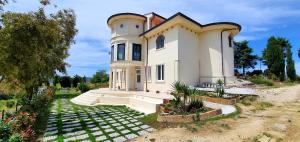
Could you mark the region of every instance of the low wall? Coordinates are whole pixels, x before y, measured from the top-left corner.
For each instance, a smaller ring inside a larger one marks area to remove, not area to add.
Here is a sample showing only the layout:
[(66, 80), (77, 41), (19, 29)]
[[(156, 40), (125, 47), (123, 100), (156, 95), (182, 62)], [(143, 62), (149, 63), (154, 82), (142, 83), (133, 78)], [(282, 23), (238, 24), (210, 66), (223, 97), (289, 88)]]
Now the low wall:
[[(158, 115), (157, 121), (162, 122), (170, 122), (174, 123), (185, 122), (193, 122), (194, 120), (195, 117), (196, 119), (196, 114), (192, 114), (188, 115)], [(200, 120), (205, 120), (212, 117), (222, 114), (222, 113), (221, 109), (215, 109), (217, 110), (212, 110), (204, 113), (200, 113)]]
[(198, 96), (195, 98), (200, 99), (203, 101), (211, 102), (216, 103), (227, 105), (235, 105), (239, 99), (238, 97), (236, 98), (225, 99), (223, 98), (219, 98), (204, 96)]
[[(126, 106), (138, 111), (142, 112), (146, 114), (154, 113), (158, 112), (160, 103), (157, 101), (152, 100), (154, 99), (147, 100), (150, 98), (146, 97), (122, 97), (106, 96), (102, 96), (97, 98), (97, 102), (96, 105), (126, 105)], [(162, 103), (162, 100), (161, 101)]]

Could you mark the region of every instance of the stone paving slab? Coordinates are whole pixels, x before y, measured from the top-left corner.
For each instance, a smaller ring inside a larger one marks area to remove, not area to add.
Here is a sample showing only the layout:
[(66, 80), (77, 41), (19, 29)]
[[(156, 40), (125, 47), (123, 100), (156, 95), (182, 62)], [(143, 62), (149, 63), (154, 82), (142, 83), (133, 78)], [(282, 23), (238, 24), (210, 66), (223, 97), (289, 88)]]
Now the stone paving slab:
[[(125, 107), (98, 106), (94, 107), (87, 107), (89, 108), (74, 105), (69, 103), (69, 101), (63, 98), (60, 103), (62, 110), (58, 110), (59, 101), (54, 101), (54, 107), (52, 107), (52, 111), (48, 119), (47, 127), (46, 131), (44, 135), (43, 141), (57, 141), (59, 137), (60, 139), (63, 138), (63, 141), (82, 141), (86, 142), (93, 141), (106, 141), (123, 142), (139, 136), (147, 134), (156, 130), (149, 126), (142, 123), (137, 120), (140, 117), (144, 116), (143, 114), (130, 109)], [(60, 126), (58, 121), (63, 122)], [(95, 138), (90, 138), (90, 135)]]

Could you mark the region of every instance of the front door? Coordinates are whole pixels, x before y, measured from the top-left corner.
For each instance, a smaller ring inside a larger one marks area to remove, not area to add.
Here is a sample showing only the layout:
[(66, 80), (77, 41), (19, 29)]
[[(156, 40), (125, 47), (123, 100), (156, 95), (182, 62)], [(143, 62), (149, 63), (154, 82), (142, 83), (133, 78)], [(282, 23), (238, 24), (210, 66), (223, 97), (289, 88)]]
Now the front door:
[(135, 87), (136, 85), (136, 90), (140, 90), (138, 91), (142, 90), (141, 76), (141, 70), (140, 69), (136, 69), (136, 82)]

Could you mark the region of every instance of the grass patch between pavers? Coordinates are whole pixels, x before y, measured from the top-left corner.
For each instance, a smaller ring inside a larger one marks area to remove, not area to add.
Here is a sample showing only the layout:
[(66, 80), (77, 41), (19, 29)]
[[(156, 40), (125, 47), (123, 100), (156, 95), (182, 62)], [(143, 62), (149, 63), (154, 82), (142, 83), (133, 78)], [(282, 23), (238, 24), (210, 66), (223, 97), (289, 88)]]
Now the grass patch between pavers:
[[(77, 95), (76, 93), (68, 94), (64, 92), (58, 92), (55, 103), (57, 103), (56, 113), (57, 117), (56, 121), (58, 133), (55, 141), (61, 142), (66, 140), (66, 139), (74, 141), (81, 141), (85, 140), (92, 141), (125, 141), (129, 139), (137, 137), (140, 135), (153, 131), (154, 129), (138, 120), (143, 114), (129, 108), (125, 106), (95, 106), (91, 107), (87, 106), (82, 106), (71, 103), (69, 99)], [(121, 129), (117, 129), (118, 126)], [(50, 117), (53, 118), (53, 116)]]

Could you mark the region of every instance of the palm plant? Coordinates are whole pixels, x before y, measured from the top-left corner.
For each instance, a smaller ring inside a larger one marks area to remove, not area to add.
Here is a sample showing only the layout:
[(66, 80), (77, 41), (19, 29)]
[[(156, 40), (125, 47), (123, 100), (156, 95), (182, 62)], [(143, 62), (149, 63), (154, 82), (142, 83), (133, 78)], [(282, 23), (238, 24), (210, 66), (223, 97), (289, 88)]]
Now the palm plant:
[(183, 111), (186, 111), (186, 107), (187, 101), (188, 96), (190, 96), (192, 91), (190, 90), (188, 86), (178, 81), (172, 84), (173, 91), (172, 92), (172, 94), (177, 100), (181, 100), (181, 98), (183, 98), (183, 102), (181, 107)]

